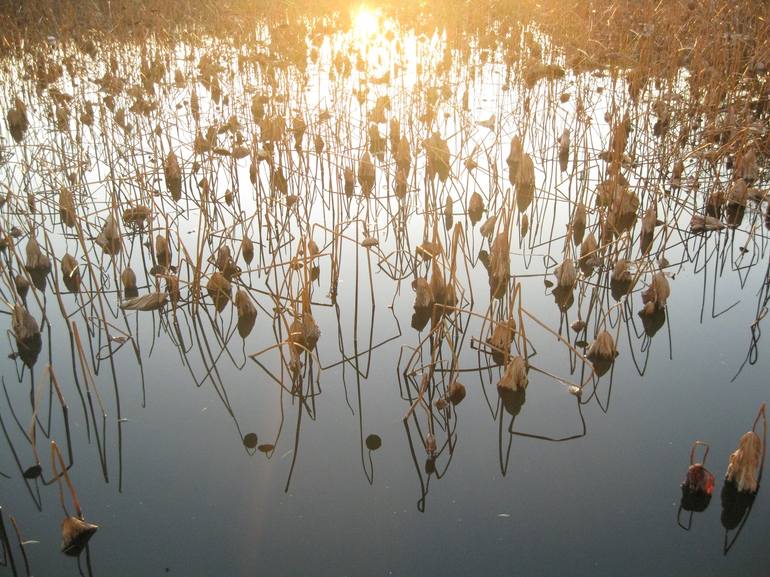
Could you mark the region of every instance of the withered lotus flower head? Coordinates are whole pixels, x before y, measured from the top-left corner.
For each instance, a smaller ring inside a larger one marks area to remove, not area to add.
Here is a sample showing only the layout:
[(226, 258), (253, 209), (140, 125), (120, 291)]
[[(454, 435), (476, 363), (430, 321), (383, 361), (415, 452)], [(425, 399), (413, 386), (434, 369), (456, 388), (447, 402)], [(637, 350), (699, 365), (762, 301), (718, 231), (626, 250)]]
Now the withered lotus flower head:
[(662, 309), (666, 306), (667, 300), (670, 294), (670, 287), (667, 278), (663, 272), (659, 272), (654, 275), (651, 283), (647, 290), (643, 293), (642, 298), (644, 305), (644, 314), (651, 315), (657, 311)]
[[(704, 495), (711, 495), (714, 487), (714, 475), (705, 468), (705, 462), (709, 449), (709, 445), (701, 441), (696, 441), (691, 449), (690, 464), (684, 480), (682, 484), (683, 493), (700, 493)], [(695, 463), (695, 451), (699, 445), (705, 448), (703, 462)]]
[(576, 205), (571, 225), (572, 235), (574, 244), (578, 245), (583, 241), (587, 220), (587, 210), (585, 204), (581, 202)]
[(454, 405), (460, 404), (466, 395), (466, 390), (463, 384), (455, 380), (450, 383), (447, 388), (447, 393), (446, 398)]
[(65, 187), (60, 188), (59, 201), (59, 212), (60, 218), (63, 224), (68, 227), (74, 227), (76, 223), (77, 217), (73, 196), (71, 191)]
[(36, 239), (32, 236), (30, 236), (26, 246), (26, 261), (25, 268), (31, 272), (37, 272), (45, 274), (49, 272), (51, 267), (50, 260), (47, 256), (42, 253), (40, 246)]
[(171, 262), (171, 248), (168, 240), (164, 235), (158, 234), (155, 240), (155, 255), (158, 264), (166, 268), (170, 266)]
[(375, 237), (371, 236), (366, 236), (361, 242), (361, 246), (362, 246), (366, 248), (370, 248), (378, 245), (379, 244), (379, 240)]
[(414, 309), (426, 309), (431, 307), (435, 301), (430, 282), (425, 278), (420, 277), (412, 281), (412, 288), (415, 292)]
[(220, 272), (216, 270), (210, 278), (207, 285), (207, 290), (208, 294), (213, 301), (217, 312), (222, 312), (229, 301), (231, 296), (231, 282)]
[(62, 277), (66, 287), (72, 292), (79, 292), (81, 284), (81, 277), (77, 261), (73, 256), (68, 253), (66, 253), (62, 259), (61, 264)]
[(479, 230), (480, 234), (490, 240), (494, 232), (497, 219), (497, 215), (491, 215), (482, 225)]
[(497, 385), (498, 390), (503, 391), (516, 391), (526, 389), (528, 384), (528, 367), (524, 358), (520, 356), (515, 356), (510, 359), (500, 380)]
[(375, 168), (370, 155), (368, 151), (365, 151), (359, 164), (358, 175), (358, 182), (361, 187), (363, 195), (367, 197), (370, 196), (374, 188), (376, 175)]
[(739, 441), (738, 447), (730, 456), (726, 477), (726, 481), (734, 482), (739, 492), (745, 492), (756, 493), (758, 486), (758, 479), (762, 457), (763, 449), (762, 439), (753, 431), (749, 431), (743, 435)]
[(505, 295), (510, 277), (510, 246), (508, 237), (506, 231), (499, 233), (491, 245), (490, 260), (490, 264), (488, 272), (489, 278), (490, 294), (492, 298), (501, 298)]
[(240, 289), (236, 292), (235, 301), (235, 305), (237, 309), (238, 321), (238, 327), (239, 333), (242, 338), (246, 338), (250, 333), (254, 326), (257, 314), (257, 309), (248, 293), (244, 289)]
[(523, 152), (523, 148), (521, 140), (518, 136), (514, 136), (511, 141), (508, 157), (505, 159), (509, 169), (509, 180), (512, 186), (516, 184), (519, 172), (519, 168)]
[(124, 294), (126, 298), (132, 298), (137, 296), (137, 279), (135, 273), (131, 267), (126, 267), (122, 272), (120, 277), (124, 290)]
[(471, 221), (472, 225), (474, 225), (481, 219), (484, 209), (484, 202), (482, 197), (480, 193), (474, 192), (471, 196), (469, 203), (468, 213)]
[(557, 286), (566, 289), (570, 289), (574, 287), (577, 277), (574, 263), (571, 259), (567, 259), (557, 266), (554, 272), (557, 280)]
[(176, 156), (172, 149), (167, 156), (164, 163), (164, 175), (167, 188), (175, 202), (177, 202), (181, 199), (182, 185), (182, 174), (180, 166)]
[(142, 205), (137, 205), (125, 209), (122, 216), (124, 223), (137, 226), (143, 225), (145, 221), (149, 220), (152, 213), (150, 207)]
[(533, 160), (529, 154), (524, 154), (521, 158), (521, 162), (519, 166), (519, 171), (516, 182), (516, 199), (517, 207), (520, 212), (524, 212), (529, 206), (534, 198), (535, 184), (535, 169)]
[(606, 361), (611, 361), (616, 357), (617, 353), (613, 338), (609, 332), (605, 330), (598, 334), (596, 338), (589, 348), (587, 355), (591, 360)]
[(492, 356), (494, 361), (498, 364), (504, 364), (507, 360), (516, 330), (516, 323), (514, 319), (510, 318), (505, 322), (497, 323), (491, 335), (487, 338), (487, 342), (492, 348)]
[(17, 293), (21, 299), (25, 298), (30, 288), (31, 284), (27, 277), (20, 273), (14, 277), (14, 283)]
[(111, 213), (107, 218), (102, 229), (96, 238), (96, 242), (108, 256), (114, 256), (120, 253), (122, 249), (122, 240), (120, 234), (120, 230), (117, 221)]
[(77, 517), (69, 516), (64, 519), (61, 526), (62, 541), (61, 546), (61, 551), (70, 556), (78, 556), (86, 546), (91, 538), (98, 530), (98, 526), (87, 522)]
[(598, 252), (598, 243), (593, 233), (589, 233), (588, 237), (585, 238), (580, 245), (580, 254), (579, 263), (584, 271), (587, 269), (590, 271), (601, 263)]
[(254, 255), (254, 245), (252, 240), (245, 234), (242, 239), (241, 246), (241, 252), (245, 261), (247, 265), (251, 263), (253, 259)]

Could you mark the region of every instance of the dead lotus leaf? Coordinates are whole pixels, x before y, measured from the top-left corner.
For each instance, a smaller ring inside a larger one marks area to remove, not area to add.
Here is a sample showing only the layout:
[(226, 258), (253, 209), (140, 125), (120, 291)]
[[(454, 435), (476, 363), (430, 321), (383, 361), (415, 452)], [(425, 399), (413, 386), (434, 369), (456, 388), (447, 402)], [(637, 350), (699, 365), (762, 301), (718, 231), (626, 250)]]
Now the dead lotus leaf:
[(160, 293), (153, 293), (132, 298), (125, 300), (120, 304), (120, 308), (124, 310), (131, 310), (147, 312), (161, 309), (166, 303), (168, 296), (164, 291)]
[(98, 526), (87, 522), (77, 517), (71, 516), (65, 518), (61, 526), (62, 541), (61, 546), (61, 551), (67, 555), (76, 556), (84, 549), (88, 542), (98, 529)]

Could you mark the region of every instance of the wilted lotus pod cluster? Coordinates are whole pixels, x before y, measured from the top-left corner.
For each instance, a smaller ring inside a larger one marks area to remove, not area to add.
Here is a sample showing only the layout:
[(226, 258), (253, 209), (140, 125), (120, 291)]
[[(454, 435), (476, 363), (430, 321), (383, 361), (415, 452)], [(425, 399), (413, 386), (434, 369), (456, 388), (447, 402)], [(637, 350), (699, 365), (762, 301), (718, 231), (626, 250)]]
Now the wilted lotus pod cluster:
[(105, 254), (113, 257), (119, 254), (122, 249), (122, 240), (118, 223), (113, 214), (110, 214), (105, 221), (101, 231), (96, 238), (96, 244), (101, 247)]

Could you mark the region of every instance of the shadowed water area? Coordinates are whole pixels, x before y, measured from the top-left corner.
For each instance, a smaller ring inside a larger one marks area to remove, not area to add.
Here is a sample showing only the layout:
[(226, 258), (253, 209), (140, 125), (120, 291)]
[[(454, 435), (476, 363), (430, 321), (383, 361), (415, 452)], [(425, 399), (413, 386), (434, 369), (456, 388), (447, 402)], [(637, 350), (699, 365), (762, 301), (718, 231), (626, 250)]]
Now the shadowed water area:
[[(550, 20), (489, 19), (487, 30), (411, 21), (372, 7), (358, 7), (342, 16), (261, 19), (236, 36), (189, 32), (121, 41), (99, 32), (57, 35), (4, 52), (0, 67), (0, 321), (6, 330), (0, 373), (0, 575), (210, 576), (215, 575), (765, 575), (770, 565), (767, 489), (760, 486), (766, 431), (763, 404), (769, 399), (767, 343), (762, 338), (770, 291), (766, 59), (770, 53), (765, 26), (732, 18), (705, 52), (686, 46), (666, 57), (654, 55), (667, 31), (634, 28), (634, 52), (619, 54), (559, 40)], [(716, 484), (695, 496), (681, 487), (689, 466), (704, 461)], [(740, 479), (734, 453), (757, 456)], [(63, 527), (94, 523), (63, 542)], [(753, 429), (758, 443), (750, 451), (741, 436)]]

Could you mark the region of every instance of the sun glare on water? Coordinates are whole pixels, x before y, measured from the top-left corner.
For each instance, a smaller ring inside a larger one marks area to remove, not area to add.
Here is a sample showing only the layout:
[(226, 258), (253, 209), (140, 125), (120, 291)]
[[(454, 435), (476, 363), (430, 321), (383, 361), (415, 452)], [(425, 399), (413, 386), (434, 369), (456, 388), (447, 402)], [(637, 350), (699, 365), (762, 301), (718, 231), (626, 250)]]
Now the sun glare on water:
[(376, 33), (379, 25), (379, 15), (377, 11), (365, 6), (360, 6), (355, 12), (353, 16), (353, 29), (358, 36), (365, 38), (370, 37)]

